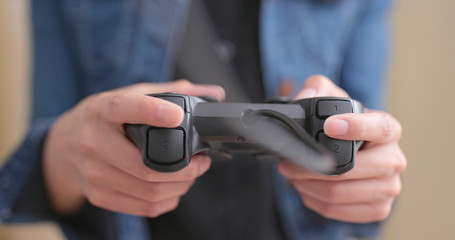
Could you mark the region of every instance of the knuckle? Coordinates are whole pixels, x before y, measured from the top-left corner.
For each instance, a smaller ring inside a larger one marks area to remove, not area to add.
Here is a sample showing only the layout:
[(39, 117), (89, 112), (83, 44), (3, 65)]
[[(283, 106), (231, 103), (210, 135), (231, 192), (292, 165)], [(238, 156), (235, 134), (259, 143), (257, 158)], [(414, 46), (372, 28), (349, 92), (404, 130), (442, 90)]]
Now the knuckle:
[(138, 91), (136, 92), (145, 92), (149, 89), (150, 89), (152, 84), (147, 82), (141, 82), (139, 83), (138, 83), (132, 86), (136, 90)]
[(393, 197), (394, 197), (400, 194), (402, 190), (402, 186), (401, 181), (399, 177), (400, 176), (398, 176), (393, 179), (393, 183), (389, 185), (391, 185), (390, 189), (389, 187), (388, 196)]
[(327, 203), (321, 203), (317, 212), (324, 217), (330, 219), (330, 218), (334, 218), (336, 216), (335, 209), (334, 205)]
[(150, 99), (152, 98), (148, 97), (143, 97), (136, 99), (134, 106), (134, 113), (138, 119), (141, 119), (154, 118), (156, 115), (158, 108), (157, 104), (151, 104)]
[(80, 168), (82, 177), (88, 182), (99, 182), (100, 178), (101, 180), (101, 174), (100, 176), (99, 171), (96, 170), (93, 161), (87, 159), (87, 160), (82, 161), (81, 164)]
[(321, 83), (327, 85), (331, 84), (330, 83), (330, 80), (325, 76), (321, 74), (317, 74), (310, 76), (308, 79), (308, 81), (316, 83)]
[(391, 205), (389, 204), (380, 204), (380, 205), (375, 207), (374, 214), (374, 218), (373, 220), (377, 221), (381, 221), (386, 219), (390, 214), (391, 210)]
[(178, 207), (180, 200), (180, 198), (176, 198), (175, 200), (172, 200), (169, 211), (173, 211), (174, 210)]
[(324, 195), (325, 199), (328, 203), (338, 203), (340, 199), (344, 196), (345, 192), (345, 189), (338, 184), (334, 183), (331, 184), (325, 187)]
[(140, 166), (142, 167), (137, 168), (137, 172), (134, 175), (138, 177), (140, 179), (148, 182), (152, 182), (154, 179), (154, 178), (151, 173), (151, 169), (147, 168)]
[(80, 140), (77, 145), (77, 147), (82, 156), (89, 156), (93, 154), (95, 150), (92, 144), (91, 145), (88, 141)]
[(149, 204), (145, 205), (144, 213), (149, 217), (151, 218), (155, 218), (167, 212), (175, 210), (178, 206), (180, 200), (179, 198), (175, 198), (167, 201), (163, 203), (157, 204)]
[(137, 174), (136, 172), (137, 177), (147, 182), (156, 182), (159, 177), (157, 176), (156, 172), (155, 172), (147, 167), (143, 167), (141, 166), (137, 168)]
[(179, 79), (174, 82), (174, 83), (178, 85), (187, 86), (192, 85), (192, 83), (186, 79)]
[(382, 136), (384, 140), (384, 141), (388, 141), (392, 139), (394, 135), (393, 121), (390, 115), (386, 114), (383, 116), (382, 124), (383, 122), (382, 129)]
[(87, 199), (92, 205), (100, 207), (104, 206), (104, 197), (102, 193), (101, 193), (99, 189), (92, 186), (93, 187), (87, 187), (86, 191), (86, 195)]
[(306, 189), (306, 185), (299, 181), (294, 180), (290, 179), (288, 181), (290, 185), (292, 185), (298, 192), (303, 193), (304, 193), (307, 188)]
[(149, 182), (155, 182), (157, 181), (159, 177), (157, 172), (153, 170), (148, 167), (145, 167), (142, 161), (142, 156), (139, 155), (142, 154), (138, 151), (139, 156), (138, 154), (135, 158), (131, 158), (136, 160), (135, 164), (133, 165), (132, 166), (130, 170), (132, 171), (131, 173), (138, 178), (144, 181)]
[(395, 169), (395, 173), (400, 173), (404, 171), (407, 167), (407, 162), (406, 158), (404, 154), (400, 149), (397, 157), (396, 158)]
[(155, 204), (146, 204), (143, 211), (147, 216), (151, 218), (155, 218), (161, 215), (162, 213), (162, 209), (156, 206), (158, 205)]
[(145, 196), (148, 201), (153, 202), (157, 202), (161, 200), (161, 197), (159, 196), (163, 195), (164, 190), (166, 190), (163, 187), (164, 183), (152, 183), (150, 187), (149, 185), (145, 191)]
[[(124, 102), (126, 97), (126, 93), (124, 92), (113, 92), (115, 93), (111, 93), (106, 97), (108, 98), (107, 103), (107, 108), (108, 116), (114, 116), (118, 114), (122, 102)], [(107, 93), (103, 93), (106, 94), (107, 96)]]
[(323, 75), (317, 74), (316, 75), (312, 75), (307, 78), (304, 84), (304, 87), (310, 87), (320, 89), (326, 89), (329, 85), (330, 87), (331, 82), (328, 78)]
[(189, 81), (185, 79), (180, 79), (176, 81), (174, 81), (175, 87), (177, 92), (181, 92), (192, 87), (193, 85), (194, 84)]
[(369, 135), (368, 128), (367, 129), (368, 124), (365, 119), (361, 118), (360, 118), (356, 124), (352, 124), (356, 127), (354, 127), (355, 135), (358, 135), (360, 139), (364, 139)]
[(306, 197), (303, 195), (301, 195), (301, 198), (304, 204), (309, 208), (316, 212), (322, 216), (326, 218), (330, 218), (334, 216), (334, 205), (320, 201), (314, 200), (310, 200)]
[(197, 164), (193, 164), (195, 165), (190, 165), (184, 169), (184, 171), (182, 173), (182, 180), (185, 181), (190, 181), (198, 177), (199, 175), (199, 165)]
[(148, 182), (152, 182), (155, 181), (156, 177), (152, 174), (146, 171), (141, 171), (138, 173), (138, 177), (143, 180)]
[(395, 122), (395, 126), (397, 139), (401, 139), (403, 130), (401, 123), (398, 121), (393, 121)]
[(77, 148), (79, 152), (80, 152), (82, 156), (88, 156), (92, 155), (95, 151), (96, 150), (95, 146), (92, 141), (93, 137), (90, 131), (88, 130), (82, 130), (77, 141)]
[(96, 102), (97, 102), (106, 95), (104, 94), (106, 93), (99, 93), (97, 94), (91, 95), (87, 97), (87, 98), (83, 100), (84, 105), (84, 112), (88, 113), (87, 114), (87, 116), (92, 117), (97, 116), (98, 114), (96, 106)]

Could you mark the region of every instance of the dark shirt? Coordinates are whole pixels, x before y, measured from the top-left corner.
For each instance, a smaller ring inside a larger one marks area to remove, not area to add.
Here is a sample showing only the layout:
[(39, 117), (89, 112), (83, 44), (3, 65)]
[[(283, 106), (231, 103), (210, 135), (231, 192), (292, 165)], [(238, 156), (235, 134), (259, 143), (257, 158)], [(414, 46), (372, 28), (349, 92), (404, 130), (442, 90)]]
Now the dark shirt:
[(231, 60), (231, 64), (236, 72), (239, 79), (252, 102), (261, 102), (265, 98), (261, 71), (259, 41), (259, 14), (260, 0), (254, 0), (244, 1), (242, 0), (203, 0), (205, 5), (216, 29), (220, 39), (232, 43), (235, 52)]
[[(149, 221), (151, 228), (152, 239), (244, 239), (256, 239), (269, 240), (285, 239), (278, 217), (272, 189), (272, 165), (260, 163), (250, 156), (237, 156), (228, 163), (219, 159), (213, 159), (212, 169), (198, 180), (197, 184), (183, 197), (179, 206), (176, 210)], [(204, 5), (216, 30), (216, 41), (213, 49), (223, 63), (231, 65), (238, 79), (251, 101), (261, 103), (264, 99), (264, 93), (262, 81), (258, 40), (259, 10), (259, 0), (250, 1), (234, 0), (229, 1), (219, 0), (204, 0)], [(203, 232), (200, 227), (194, 226), (206, 226)], [(201, 67), (198, 71), (205, 71)], [(178, 76), (185, 78), (185, 74)], [(237, 187), (243, 185), (242, 189)], [(190, 218), (192, 222), (187, 222)]]

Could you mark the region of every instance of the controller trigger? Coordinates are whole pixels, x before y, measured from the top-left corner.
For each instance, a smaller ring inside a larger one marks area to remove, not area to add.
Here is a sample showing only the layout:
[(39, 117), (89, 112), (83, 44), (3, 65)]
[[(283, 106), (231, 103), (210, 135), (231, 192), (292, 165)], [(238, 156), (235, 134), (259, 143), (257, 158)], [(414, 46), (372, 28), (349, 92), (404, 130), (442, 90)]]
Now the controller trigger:
[(267, 103), (284, 104), (291, 102), (291, 98), (283, 96), (279, 96), (279, 97), (270, 98), (265, 101)]
[(213, 157), (216, 157), (224, 159), (232, 159), (233, 157), (233, 155), (229, 153), (222, 151), (209, 151), (209, 155)]
[(216, 103), (220, 102), (215, 98), (210, 96), (199, 96), (201, 97), (197, 97), (199, 98), (206, 101), (207, 102), (212, 103)]

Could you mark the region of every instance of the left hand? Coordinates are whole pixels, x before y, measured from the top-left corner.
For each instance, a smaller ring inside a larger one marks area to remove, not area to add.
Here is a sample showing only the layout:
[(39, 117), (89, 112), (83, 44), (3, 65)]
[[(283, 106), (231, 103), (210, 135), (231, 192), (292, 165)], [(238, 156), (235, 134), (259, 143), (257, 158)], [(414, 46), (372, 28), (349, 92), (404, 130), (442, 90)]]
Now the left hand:
[[(324, 130), (327, 135), (334, 138), (348, 140), (364, 140), (365, 142), (362, 148), (357, 152), (355, 166), (352, 170), (345, 174), (336, 176), (326, 176), (295, 166), (288, 162), (280, 162), (278, 167), (280, 171), (300, 193), (302, 200), (306, 206), (326, 218), (348, 222), (365, 223), (383, 220), (390, 214), (394, 199), (401, 191), (400, 173), (406, 168), (406, 159), (398, 143), (402, 132), (400, 123), (392, 116), (385, 112), (366, 109), (363, 114), (342, 114), (329, 117), (324, 124)], [(297, 98), (324, 96), (348, 97), (347, 93), (323, 76), (312, 76), (306, 82)]]

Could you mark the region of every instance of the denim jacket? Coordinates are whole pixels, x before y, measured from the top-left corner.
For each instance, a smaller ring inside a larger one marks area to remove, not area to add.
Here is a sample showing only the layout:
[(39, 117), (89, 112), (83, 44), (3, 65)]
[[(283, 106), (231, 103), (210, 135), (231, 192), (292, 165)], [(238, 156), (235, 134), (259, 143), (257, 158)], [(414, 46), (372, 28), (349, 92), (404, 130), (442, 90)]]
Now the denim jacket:
[[(41, 170), (41, 153), (43, 142), (50, 127), (57, 117), (90, 94), (140, 82), (163, 82), (172, 80), (172, 63), (188, 11), (189, 0), (33, 0), (31, 8), (34, 40), (33, 109), (29, 130), (23, 142), (0, 171), (0, 222), (31, 222), (49, 220), (58, 221), (68, 239), (76, 239), (69, 224), (62, 218), (54, 214), (46, 200), (44, 184), (35, 182), (33, 175)], [(260, 12), (260, 29), (262, 65), (266, 95), (270, 97), (277, 95), (277, 86), (280, 80), (292, 78), (298, 83), (297, 90), (311, 74), (324, 74), (347, 91), (351, 96), (371, 108), (382, 108), (383, 83), (387, 54), (387, 18), (390, 0), (343, 0), (331, 1), (309, 0), (262, 0)], [(286, 180), (277, 175), (275, 180), (278, 210), (286, 236), (290, 239), (346, 239), (352, 236), (369, 237), (376, 235), (378, 224), (351, 224), (328, 220), (323, 226), (312, 223), (308, 216), (308, 212), (297, 193), (287, 185)], [(113, 235), (115, 239), (149, 239), (145, 218), (116, 213), (111, 213), (116, 226)]]

